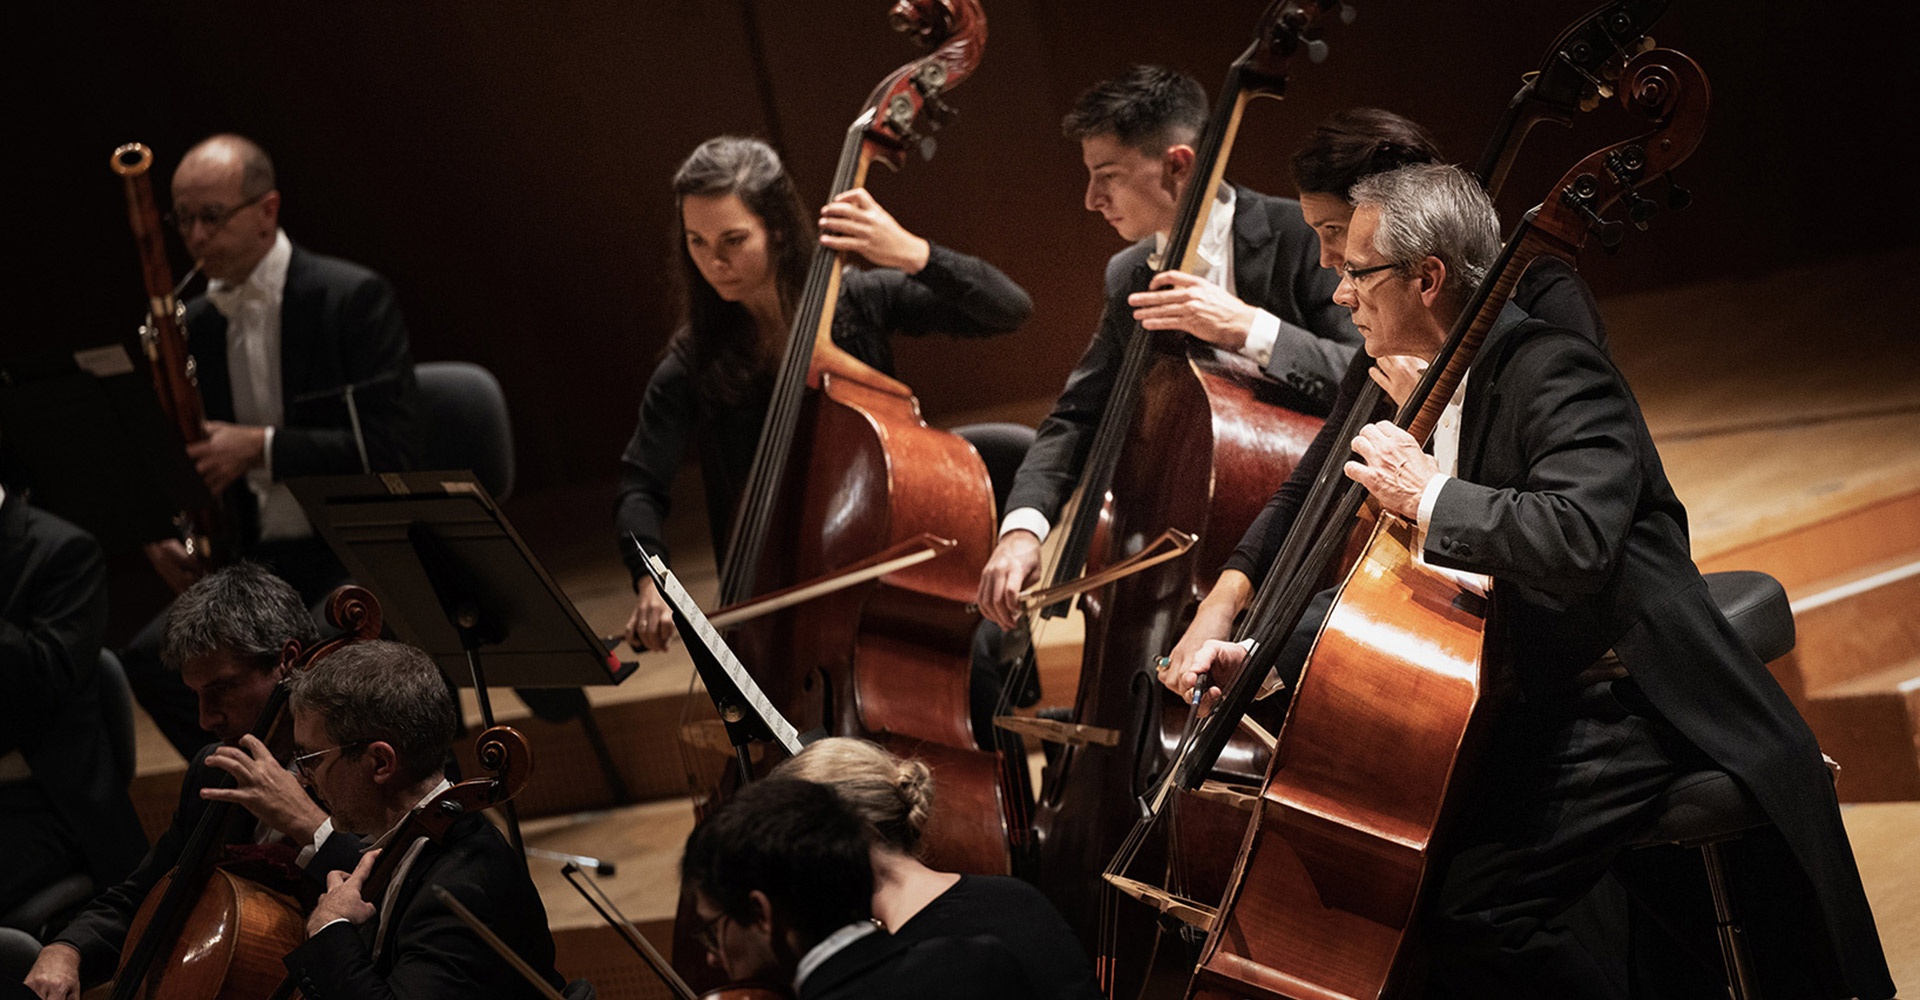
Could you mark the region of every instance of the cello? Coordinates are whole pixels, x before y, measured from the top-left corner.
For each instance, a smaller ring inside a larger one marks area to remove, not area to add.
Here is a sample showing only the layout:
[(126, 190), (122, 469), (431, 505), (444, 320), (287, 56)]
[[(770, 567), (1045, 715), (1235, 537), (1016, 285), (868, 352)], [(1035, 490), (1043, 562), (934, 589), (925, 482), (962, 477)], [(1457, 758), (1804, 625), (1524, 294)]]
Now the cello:
[[(305, 938), (305, 916), (292, 897), (221, 867), (222, 846), (232, 842), (232, 832), (253, 818), (241, 805), (218, 801), (207, 804), (174, 869), (151, 889), (131, 922), (111, 995), (114, 1000), (146, 998), (253, 998), (265, 995), (280, 980), (279, 959)], [(341, 633), (304, 650), (295, 650), (282, 662), (292, 670), (303, 670), (351, 642), (378, 638), (382, 620), (380, 606), (369, 591), (350, 585), (339, 588), (327, 599), (326, 618)], [(251, 733), (270, 746), (289, 723), (284, 685), (277, 685)], [(228, 787), (233, 779), (223, 774), (214, 785)]]
[[(1378, 997), (1405, 987), (1410, 977), (1409, 946), (1428, 870), (1491, 714), (1500, 665), (1483, 662), (1488, 591), (1417, 561), (1412, 525), (1395, 515), (1381, 514), (1366, 549), (1343, 584), (1303, 673), (1235, 870), (1189, 990), (1189, 996)], [(1520, 277), (1533, 264), (1552, 257), (1570, 266), (1591, 234), (1616, 247), (1624, 226), (1603, 216), (1615, 203), (1626, 202), (1631, 221), (1643, 228), (1657, 206), (1637, 190), (1668, 173), (1697, 147), (1711, 96), (1699, 66), (1677, 51), (1652, 49), (1628, 61), (1617, 90), (1623, 106), (1654, 125), (1649, 132), (1598, 151), (1579, 162), (1521, 222), (1395, 421), (1419, 440), (1427, 438)], [(1343, 489), (1328, 528), (1318, 534), (1302, 572), (1289, 573), (1290, 598), (1307, 589), (1306, 572), (1336, 556), (1366, 492), (1356, 484)], [(1238, 688), (1262, 677), (1300, 616), (1289, 600), (1288, 611), (1254, 636), (1257, 646), (1232, 685)]]
[[(1146, 910), (1120, 912), (1096, 876), (1139, 815), (1139, 801), (1154, 785), (1182, 723), (1181, 706), (1160, 689), (1151, 666), (1212, 582), (1212, 575), (1264, 502), (1290, 471), (1321, 422), (1298, 411), (1305, 403), (1244, 358), (1182, 333), (1148, 331), (1129, 317), (1104, 317), (1132, 330), (1091, 445), (1043, 585), (1048, 590), (1065, 587), (1089, 565), (1109, 567), (1147, 552), (1168, 529), (1193, 538), (1187, 550), (1081, 597), (1087, 633), (1070, 725), (1051, 728), (1021, 719), (1018, 730), (1064, 743), (1046, 769), (1035, 810), (1036, 880), (1096, 956), (1101, 986), (1114, 995), (1132, 996), (1150, 970), (1136, 962), (1154, 953), (1156, 932)], [(1234, 61), (1195, 150), (1193, 177), (1182, 195), (1160, 268), (1197, 271), (1198, 249), (1243, 116), (1254, 100), (1284, 96), (1290, 59), (1303, 51), (1317, 59), (1325, 53), (1313, 24), (1318, 12), (1338, 5), (1275, 1), (1266, 6), (1248, 48)], [(1215, 840), (1235, 840), (1245, 816), (1202, 802), (1188, 818), (1197, 831), (1225, 823)], [(1244, 740), (1220, 766), (1252, 779), (1263, 771), (1264, 748)], [(1156, 840), (1141, 857), (1150, 865), (1177, 854)], [(1030, 667), (1030, 653), (1006, 686), (1017, 691)], [(1153, 274), (1134, 274), (1134, 291), (1146, 289)], [(1064, 602), (1040, 612), (1050, 618), (1065, 611)]]
[[(951, 794), (931, 822), (927, 839), (930, 856), (942, 867), (973, 873), (1010, 872), (1024, 823), (1023, 763), (975, 747), (968, 706), (970, 637), (974, 619), (966, 607), (992, 542), (993, 496), (984, 463), (965, 440), (927, 426), (908, 387), (849, 356), (830, 339), (843, 265), (835, 252), (816, 246), (721, 566), (720, 603), (731, 606), (835, 571), (928, 535), (938, 540), (931, 558), (755, 619), (728, 635), (776, 710), (800, 728), (871, 739), (928, 763)], [(862, 186), (873, 163), (902, 168), (910, 151), (949, 113), (942, 98), (978, 66), (987, 26), (976, 0), (900, 0), (892, 9), (892, 24), (934, 51), (895, 69), (875, 87), (845, 133), (831, 194)], [(727, 794), (730, 775), (695, 757), (692, 741), (684, 741), (697, 810)], [(691, 981), (704, 979), (683, 906), (676, 932), (678, 966)]]

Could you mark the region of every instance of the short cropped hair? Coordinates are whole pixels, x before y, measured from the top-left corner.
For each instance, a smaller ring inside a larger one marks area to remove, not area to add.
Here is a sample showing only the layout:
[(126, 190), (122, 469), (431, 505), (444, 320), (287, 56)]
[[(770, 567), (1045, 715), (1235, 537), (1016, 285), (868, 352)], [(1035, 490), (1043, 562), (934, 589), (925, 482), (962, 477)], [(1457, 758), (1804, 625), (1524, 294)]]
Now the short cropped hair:
[(439, 668), (425, 652), (405, 644), (380, 639), (349, 643), (288, 679), (289, 702), (297, 712), (317, 714), (334, 744), (346, 746), (362, 741), (383, 741), (395, 748), (402, 780), (412, 784), (442, 772), (456, 726), (455, 701)]
[(1208, 102), (1204, 87), (1190, 76), (1164, 67), (1138, 64), (1121, 76), (1096, 84), (1082, 93), (1062, 123), (1063, 134), (1070, 140), (1078, 141), (1109, 134), (1121, 143), (1156, 159), (1172, 145), (1195, 142), (1207, 124)]
[(933, 776), (927, 765), (916, 759), (897, 757), (874, 743), (854, 738), (830, 737), (813, 742), (774, 770), (775, 777), (789, 777), (828, 785), (871, 829), (881, 843), (909, 854), (917, 852), (934, 800)]
[(873, 882), (867, 834), (864, 825), (829, 787), (798, 779), (775, 777), (752, 783), (706, 817), (689, 834), (681, 862), (682, 882), (697, 889), (731, 919), (747, 923), (757, 916), (749, 895), (756, 890), (763, 892), (797, 931), (814, 944), (850, 923), (871, 917)]
[(307, 648), (318, 640), (319, 630), (303, 601), (293, 587), (257, 563), (241, 562), (217, 570), (197, 582), (174, 600), (163, 626), (160, 650), (161, 661), (168, 669), (179, 672), (187, 660), (223, 652), (265, 671), (276, 666), (283, 646), (290, 639)]
[(1375, 205), (1381, 213), (1372, 248), (1388, 260), (1403, 262), (1402, 272), (1429, 255), (1439, 258), (1450, 276), (1458, 278), (1461, 295), (1471, 294), (1485, 278), (1500, 249), (1498, 216), (1487, 194), (1472, 175), (1455, 165), (1426, 164), (1409, 166), (1367, 177), (1356, 183), (1351, 194), (1356, 207)]

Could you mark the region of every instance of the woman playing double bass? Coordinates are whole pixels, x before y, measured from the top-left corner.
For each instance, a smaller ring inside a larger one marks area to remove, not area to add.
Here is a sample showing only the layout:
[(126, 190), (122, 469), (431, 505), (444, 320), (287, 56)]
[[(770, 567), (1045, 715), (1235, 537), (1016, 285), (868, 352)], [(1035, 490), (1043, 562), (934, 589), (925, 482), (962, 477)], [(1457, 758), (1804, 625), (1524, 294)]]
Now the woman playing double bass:
[[(629, 531), (650, 551), (665, 554), (662, 524), (670, 509), (672, 482), (689, 439), (697, 441), (716, 554), (725, 550), (725, 536), (753, 459), (773, 381), (813, 251), (813, 228), (775, 150), (755, 138), (721, 137), (704, 142), (682, 164), (673, 181), (681, 229), (678, 255), (684, 321), (649, 380), (634, 433), (624, 453), (614, 522), (639, 596), (624, 635), (635, 648), (665, 649), (674, 634), (670, 610), (647, 579), (640, 553), (624, 540)], [(837, 196), (819, 212), (819, 244), (874, 264), (872, 269), (849, 269), (843, 280), (832, 339), (855, 358), (889, 375), (894, 368), (889, 333), (983, 336), (1012, 332), (1031, 314), (1027, 293), (990, 264), (924, 240), (905, 229), (862, 188)]]

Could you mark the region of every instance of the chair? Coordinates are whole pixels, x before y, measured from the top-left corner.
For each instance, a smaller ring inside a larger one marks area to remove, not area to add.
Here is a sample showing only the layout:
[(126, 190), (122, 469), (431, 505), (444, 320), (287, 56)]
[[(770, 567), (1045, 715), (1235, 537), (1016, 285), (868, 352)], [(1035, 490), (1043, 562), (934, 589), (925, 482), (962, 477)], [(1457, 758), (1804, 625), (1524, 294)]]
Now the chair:
[(424, 445), (422, 456), (423, 469), (471, 470), (497, 503), (505, 501), (512, 493), (516, 478), (513, 439), (506, 401), (499, 382), (487, 369), (469, 362), (427, 362), (414, 366), (422, 402)]
[[(1636, 848), (1670, 844), (1700, 851), (1708, 883), (1729, 995), (1735, 1000), (1754, 998), (1756, 980), (1743, 929), (1739, 923), (1725, 869), (1722, 846), (1771, 823), (1749, 792), (1733, 776), (1714, 768), (1678, 776), (1665, 793), (1653, 826), (1629, 845)], [(1781, 584), (1765, 573), (1741, 571), (1709, 574), (1704, 579), (1717, 606), (1761, 661), (1771, 661), (1790, 652), (1796, 640), (1789, 602)]]
[(1004, 516), (1006, 500), (1016, 472), (1035, 438), (1035, 429), (1018, 423), (991, 422), (965, 425), (953, 428), (951, 432), (968, 441), (980, 454), (987, 467), (995, 496), (996, 516)]

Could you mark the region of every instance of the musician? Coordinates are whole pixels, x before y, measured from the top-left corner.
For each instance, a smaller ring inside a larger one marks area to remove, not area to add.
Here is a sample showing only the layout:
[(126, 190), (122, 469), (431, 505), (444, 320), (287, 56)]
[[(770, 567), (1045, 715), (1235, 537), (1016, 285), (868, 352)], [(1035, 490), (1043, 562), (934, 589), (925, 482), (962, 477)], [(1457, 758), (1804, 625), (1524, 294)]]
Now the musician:
[[(731, 515), (750, 471), (777, 366), (787, 343), (794, 306), (803, 291), (816, 237), (775, 150), (755, 138), (721, 137), (702, 143), (680, 167), (672, 182), (681, 226), (678, 257), (683, 320), (645, 388), (637, 427), (622, 457), (622, 473), (615, 505), (615, 527), (638, 597), (624, 636), (635, 648), (666, 649), (674, 633), (670, 609), (650, 584), (640, 551), (625, 539), (631, 532), (647, 550), (666, 557), (662, 524), (670, 509), (672, 483), (689, 440), (697, 442), (716, 554), (724, 550)], [(840, 194), (820, 210), (818, 244), (873, 265), (846, 269), (831, 332), (835, 343), (859, 360), (889, 375), (894, 369), (888, 334), (982, 336), (1012, 332), (1031, 314), (1031, 301), (1024, 291), (991, 265), (923, 239), (904, 228), (862, 188)]]
[[(1296, 201), (1264, 195), (1237, 185), (1222, 185), (1197, 248), (1206, 273), (1160, 272), (1149, 290), (1128, 295), (1136, 268), (1155, 264), (1176, 218), (1180, 196), (1193, 179), (1194, 146), (1207, 122), (1206, 92), (1195, 80), (1165, 68), (1141, 66), (1084, 92), (1062, 125), (1067, 137), (1079, 142), (1089, 179), (1084, 202), (1134, 245), (1112, 257), (1106, 271), (1107, 306), (1098, 329), (1019, 469), (1009, 495), (997, 547), (982, 573), (977, 601), (985, 617), (1002, 628), (1012, 628), (1019, 616), (1018, 593), (1038, 579), (1040, 546), (1077, 481), (1136, 321), (1148, 330), (1180, 330), (1253, 359), (1290, 391), (1291, 405), (1304, 411), (1324, 414), (1360, 339), (1346, 314), (1330, 301), (1338, 278), (1319, 267), (1314, 235)], [(994, 671), (977, 653), (975, 671)], [(985, 730), (977, 698), (975, 730)]]
[[(417, 396), (407, 330), (390, 283), (364, 267), (297, 247), (278, 224), (281, 202), (272, 161), (259, 145), (237, 134), (212, 135), (188, 151), (172, 177), (172, 218), (188, 251), (209, 280), (206, 293), (186, 304), (186, 329), (207, 421), (208, 438), (188, 447), (198, 473), (240, 524), (245, 554), (287, 580), (312, 604), (346, 580), (347, 574), (307, 521), (282, 480), (294, 476), (411, 469), (419, 454)], [(191, 697), (158, 666), (158, 619), (121, 653), (136, 694), (176, 749), (187, 757), (208, 738), (193, 723)], [(150, 544), (147, 556), (176, 593), (185, 590), (203, 569), (177, 541)], [(358, 419), (357, 432), (344, 397), (350, 386)]]
[[(335, 871), (307, 923), (308, 939), (284, 959), (294, 982), (309, 1000), (363, 997), (519, 998), (539, 996), (524, 978), (463, 924), (427, 887), (445, 887), (557, 990), (566, 984), (553, 969), (554, 947), (544, 909), (523, 862), (484, 815), (475, 811), (457, 820), (443, 839), (393, 840), (409, 813), (450, 786), (443, 772), (456, 724), (455, 702), (438, 668), (423, 651), (397, 643), (375, 640), (346, 645), (289, 681), (296, 767), (305, 783), (331, 807), (336, 825), (369, 838), (372, 846), (350, 873)], [(382, 850), (406, 853), (385, 893), (365, 886), (374, 862)]]
[[(1615, 995), (1594, 959), (1555, 918), (1599, 880), (1626, 843), (1649, 826), (1673, 777), (1705, 765), (1725, 769), (1753, 795), (1777, 829), (1781, 850), (1760, 853), (1742, 889), (1796, 901), (1802, 927), (1759, 950), (1764, 979), (1787, 995), (1888, 997), (1893, 989), (1819, 747), (1782, 690), (1717, 610), (1689, 556), (1684, 517), (1631, 393), (1602, 350), (1584, 335), (1529, 317), (1511, 304), (1485, 340), (1456, 400), (1460, 417), (1436, 430), (1434, 456), (1391, 423), (1372, 423), (1352, 444), (1360, 459), (1344, 467), (1387, 512), (1417, 523), (1425, 562), (1494, 577), (1492, 656), (1512, 665), (1521, 697), (1494, 728), (1478, 797), (1462, 809), (1426, 915), (1435, 984), (1446, 996), (1581, 997)], [(1491, 205), (1473, 178), (1453, 167), (1415, 165), (1358, 183), (1338, 300), (1352, 311), (1371, 355), (1432, 356), (1497, 253), (1500, 231)], [(1201, 670), (1244, 660), (1241, 646), (1211, 641), (1193, 659)]]
[(72, 524), (32, 507), (21, 490), (0, 480), (0, 690), (7, 692), (0, 704), (0, 858), (0, 912), (10, 912), (42, 889), (76, 872), (85, 872), (97, 886), (112, 885), (133, 869), (146, 849), (146, 840), (116, 765), (110, 738), (101, 723), (100, 703), (105, 682), (98, 665), (107, 616), (106, 572), (100, 549), (93, 537)]
[(701, 821), (688, 837), (682, 861), (683, 891), (692, 892), (709, 963), (732, 981), (791, 987), (800, 1000), (915, 997), (920, 999), (1032, 996), (1017, 962), (1004, 945), (990, 937), (943, 937), (920, 941), (889, 934), (872, 919), (874, 876), (870, 863), (870, 842), (861, 820), (827, 786), (781, 777), (751, 784)]
[[(1362, 350), (1350, 362), (1329, 417), (1290, 475), (1250, 525), (1160, 672), (1167, 682), (1184, 674), (1195, 651), (1208, 640), (1226, 638), (1276, 557), (1317, 474), (1333, 454), (1339, 429), (1368, 379), (1382, 386), (1390, 400), (1404, 400), (1426, 367), (1428, 359), (1391, 355), (1375, 359)], [(1345, 263), (1346, 236), (1353, 212), (1351, 188), (1364, 177), (1412, 164), (1446, 162), (1443, 153), (1423, 126), (1391, 111), (1361, 107), (1338, 111), (1319, 124), (1294, 155), (1290, 164), (1305, 219), (1318, 237), (1320, 265), (1337, 274)], [(1516, 288), (1513, 301), (1530, 315), (1585, 335), (1601, 346), (1606, 344), (1605, 327), (1589, 289), (1575, 271), (1555, 259), (1532, 266)], [(1294, 655), (1284, 658), (1282, 672), (1290, 690), (1307, 650), (1299, 643)], [(1307, 619), (1315, 623), (1323, 619), (1329, 600), (1312, 606)], [(1391, 419), (1394, 407), (1383, 399), (1375, 419)]]
[(871, 742), (832, 736), (816, 741), (776, 768), (770, 777), (809, 780), (830, 787), (864, 824), (871, 839), (870, 859), (874, 873), (873, 917), (898, 940), (914, 943), (945, 937), (988, 936), (1013, 952), (1035, 996), (1092, 999), (1102, 996), (1080, 941), (1049, 900), (1029, 883), (1013, 877), (972, 875), (932, 870), (919, 859), (921, 841), (934, 806), (934, 777), (927, 766), (919, 760), (898, 758)]
[[(158, 881), (175, 866), (211, 800), (241, 804), (256, 820), (234, 831), (229, 844), (281, 843), (319, 891), (329, 870), (352, 867), (360, 848), (359, 838), (335, 830), (327, 814), (281, 764), (291, 746), (267, 747), (249, 733), (294, 656), (318, 640), (318, 631), (298, 592), (257, 564), (239, 562), (202, 577), (175, 601), (166, 618), (161, 651), (164, 662), (181, 675), (198, 700), (200, 725), (217, 734), (220, 741), (196, 751), (183, 781), (179, 804), (169, 826), (128, 878), (99, 895), (42, 951), (26, 983), (46, 1000), (60, 1000), (107, 979), (116, 968), (135, 913)], [(233, 788), (212, 787), (223, 771), (234, 778)]]

